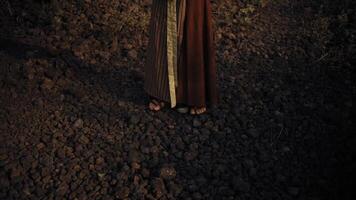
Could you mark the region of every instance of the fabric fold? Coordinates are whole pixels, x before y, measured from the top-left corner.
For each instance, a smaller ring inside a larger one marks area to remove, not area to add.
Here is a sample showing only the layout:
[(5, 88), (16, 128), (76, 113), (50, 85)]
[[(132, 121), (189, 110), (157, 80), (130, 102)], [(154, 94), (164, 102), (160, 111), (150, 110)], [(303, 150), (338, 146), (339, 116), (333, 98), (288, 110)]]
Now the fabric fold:
[(147, 59), (144, 68), (144, 90), (151, 96), (171, 104), (171, 107), (175, 107), (177, 103), (189, 106), (212, 106), (217, 104), (218, 98), (214, 40), (212, 23), (211, 8), (209, 0), (153, 0), (149, 31), (149, 42), (147, 48)]

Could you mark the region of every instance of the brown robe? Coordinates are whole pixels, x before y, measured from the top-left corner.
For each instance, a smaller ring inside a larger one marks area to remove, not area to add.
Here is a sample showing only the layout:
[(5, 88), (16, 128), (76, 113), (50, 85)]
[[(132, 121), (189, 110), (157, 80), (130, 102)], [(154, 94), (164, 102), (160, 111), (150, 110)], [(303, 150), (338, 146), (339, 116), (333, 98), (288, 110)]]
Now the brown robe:
[[(176, 97), (177, 103), (184, 104), (190, 106), (213, 106), (217, 104), (219, 97), (217, 89), (217, 73), (215, 57), (214, 35), (212, 27), (212, 21), (210, 0), (177, 0), (177, 4), (178, 48), (177, 56), (178, 62), (177, 66), (178, 74), (178, 86), (176, 89)], [(170, 103), (170, 96), (167, 63), (167, 0), (153, 0), (149, 34), (150, 34), (149, 42), (147, 52), (147, 61), (144, 69), (145, 75), (145, 80), (144, 89), (149, 95)]]

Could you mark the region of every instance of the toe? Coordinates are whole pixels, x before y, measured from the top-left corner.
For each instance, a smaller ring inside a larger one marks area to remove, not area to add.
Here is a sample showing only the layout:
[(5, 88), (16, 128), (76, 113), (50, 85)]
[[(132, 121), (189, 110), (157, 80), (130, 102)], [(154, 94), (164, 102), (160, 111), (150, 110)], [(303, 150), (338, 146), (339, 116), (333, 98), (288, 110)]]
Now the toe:
[(198, 114), (202, 114), (202, 113), (206, 112), (206, 108), (204, 107), (202, 108), (200, 108), (197, 112)]
[(154, 110), (154, 106), (152, 102), (149, 103), (149, 108), (150, 110)]
[(149, 109), (153, 111), (158, 111), (160, 108), (161, 107), (153, 102), (150, 102), (149, 105)]

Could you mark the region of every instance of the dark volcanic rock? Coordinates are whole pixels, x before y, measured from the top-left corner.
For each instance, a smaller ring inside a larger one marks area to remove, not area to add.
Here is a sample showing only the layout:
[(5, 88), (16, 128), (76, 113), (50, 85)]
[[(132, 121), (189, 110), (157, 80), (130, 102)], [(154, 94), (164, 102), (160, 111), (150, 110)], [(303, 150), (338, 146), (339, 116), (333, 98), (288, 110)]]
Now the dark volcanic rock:
[(82, 128), (84, 123), (82, 119), (78, 119), (74, 122), (73, 127), (76, 128)]
[(161, 167), (160, 173), (160, 177), (164, 179), (173, 179), (175, 178), (177, 173), (174, 167), (163, 167), (162, 169)]

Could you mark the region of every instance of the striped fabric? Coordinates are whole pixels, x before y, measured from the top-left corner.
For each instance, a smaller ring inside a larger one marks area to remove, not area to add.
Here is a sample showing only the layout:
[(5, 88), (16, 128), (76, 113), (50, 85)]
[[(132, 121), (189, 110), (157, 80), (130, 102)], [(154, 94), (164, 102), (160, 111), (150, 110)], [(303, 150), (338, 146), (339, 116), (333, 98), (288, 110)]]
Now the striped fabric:
[[(145, 79), (144, 88), (147, 93), (152, 96), (159, 99), (167, 102), (171, 102), (168, 77), (167, 46), (167, 0), (153, 0), (152, 9), (149, 32), (149, 42), (147, 50), (147, 57), (146, 64), (144, 69), (145, 75)], [(177, 34), (178, 47), (177, 54), (178, 52), (177, 59), (179, 57), (180, 47), (180, 42), (182, 41), (183, 29), (185, 14), (185, 0), (177, 0)]]
[(172, 108), (176, 106), (176, 87), (178, 87), (177, 70), (177, 46), (178, 48), (177, 41), (177, 1), (175, 0), (168, 0), (167, 11), (167, 58), (168, 76), (169, 86), (170, 96), (171, 106)]

